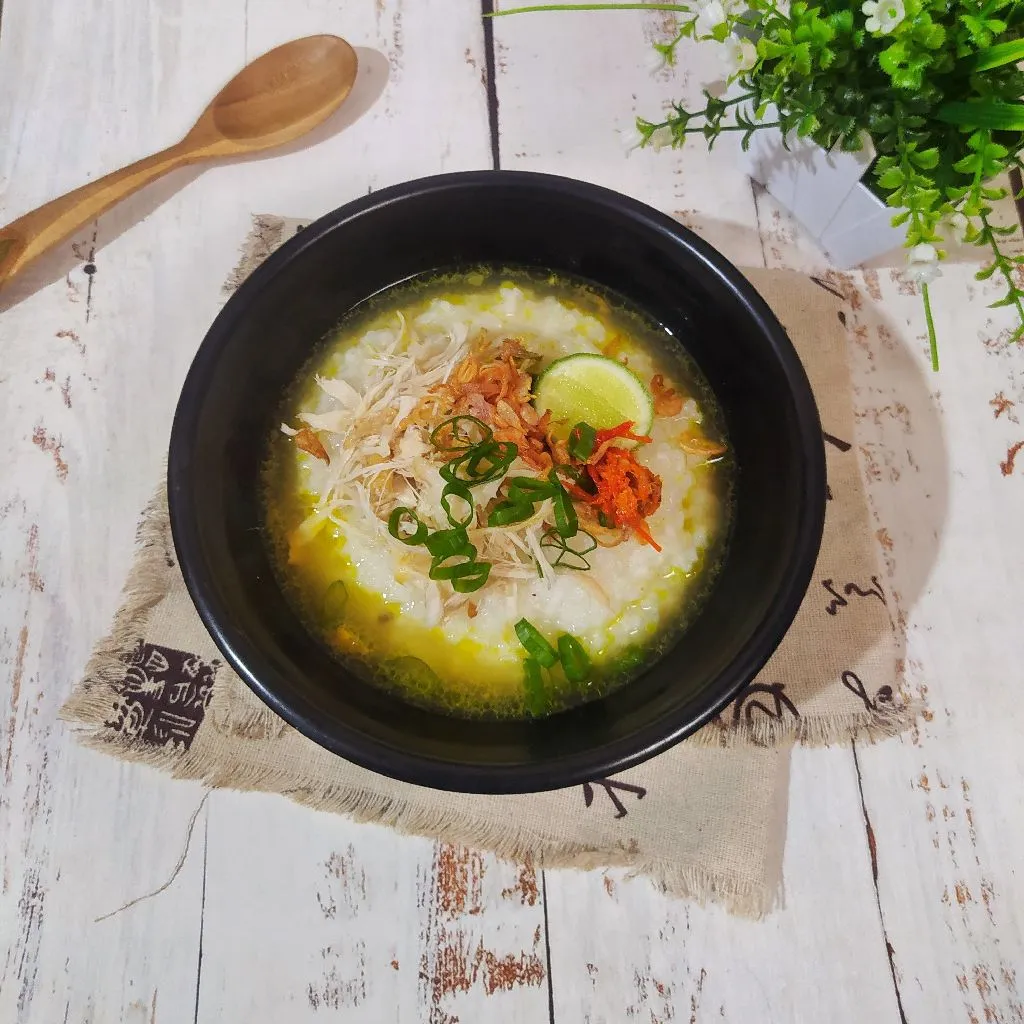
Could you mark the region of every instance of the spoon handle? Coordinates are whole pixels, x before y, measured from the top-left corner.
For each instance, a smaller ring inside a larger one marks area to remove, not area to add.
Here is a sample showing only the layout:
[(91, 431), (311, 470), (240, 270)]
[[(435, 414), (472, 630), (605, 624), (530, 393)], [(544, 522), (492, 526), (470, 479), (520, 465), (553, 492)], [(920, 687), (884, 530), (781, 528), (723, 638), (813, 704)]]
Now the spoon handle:
[(47, 203), (0, 229), (0, 288), (33, 260), (134, 192), (173, 169), (199, 158), (199, 154), (183, 140), (174, 146), (122, 168)]

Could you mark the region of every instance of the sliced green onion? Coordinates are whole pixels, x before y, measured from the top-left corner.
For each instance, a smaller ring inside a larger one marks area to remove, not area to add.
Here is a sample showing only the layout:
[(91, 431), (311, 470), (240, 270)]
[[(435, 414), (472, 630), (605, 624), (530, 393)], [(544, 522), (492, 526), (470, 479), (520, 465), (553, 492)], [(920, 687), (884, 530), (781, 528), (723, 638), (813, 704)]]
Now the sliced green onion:
[(571, 457), (584, 462), (593, 454), (596, 444), (596, 429), (586, 422), (578, 422), (569, 434), (568, 450)]
[(589, 532), (581, 530), (577, 533), (576, 538), (582, 538), (574, 547), (554, 529), (549, 528), (544, 534), (540, 543), (541, 548), (553, 548), (559, 551), (558, 557), (551, 563), (553, 567), (560, 567), (583, 571), (589, 570), (591, 566), (585, 556), (597, 548), (597, 541)]
[(558, 655), (567, 679), (571, 682), (576, 683), (585, 681), (589, 677), (591, 670), (591, 662), (584, 648), (576, 638), (569, 634), (563, 634), (558, 639)]
[(488, 578), (492, 563), (484, 562), (473, 562), (472, 567), (473, 572), (467, 571), (458, 576), (451, 579), (451, 585), (456, 592), (463, 593), (472, 593), (484, 586)]
[(555, 649), (527, 619), (523, 618), (516, 623), (514, 628), (518, 638), (530, 657), (534, 659), (542, 666), (549, 669), (558, 661), (558, 655)]
[(593, 495), (597, 493), (597, 489), (589, 475), (579, 468), (568, 464), (562, 464), (555, 467), (556, 473), (564, 474), (572, 481), (573, 485), (585, 493)]
[[(469, 487), (457, 481), (447, 483), (443, 490), (440, 502), (452, 527), (461, 528), (467, 527), (472, 523), (476, 509), (475, 502)], [(462, 519), (456, 519), (452, 512), (449, 499), (453, 496), (464, 501), (468, 507), (467, 515)]]
[(488, 516), (487, 527), (495, 527), (506, 526), (525, 521), (533, 515), (534, 510), (533, 505), (528, 502), (502, 501), (495, 505)]
[(516, 495), (521, 495), (531, 501), (539, 501), (551, 496), (553, 492), (553, 487), (549, 481), (528, 477), (515, 477), (508, 480), (509, 496), (511, 500), (516, 500)]
[[(489, 565), (489, 563), (479, 563), (475, 562), (476, 550), (471, 544), (468, 551), (446, 556), (434, 558), (429, 571), (430, 578), (434, 580), (454, 580), (477, 573), (481, 565)], [(451, 558), (464, 558), (464, 560), (451, 564), (447, 564)]]
[(473, 416), (460, 415), (449, 418), (437, 426), (430, 434), (430, 442), (442, 452), (460, 452), (467, 451), (479, 444), (491, 442), (493, 438), (493, 432), (484, 422)]
[(518, 455), (518, 448), (514, 443), (489, 441), (475, 446), (442, 466), (439, 473), (446, 482), (458, 482), (473, 486), (497, 479), (504, 475)]
[(552, 470), (549, 479), (554, 487), (553, 504), (555, 523), (555, 529), (564, 538), (572, 538), (578, 531), (578, 517), (572, 502), (567, 493), (558, 481), (556, 470)]
[(469, 543), (466, 530), (462, 527), (455, 527), (451, 529), (438, 531), (431, 534), (423, 541), (429, 553), (435, 558), (446, 558), (461, 554), (473, 547)]
[[(405, 544), (410, 546), (422, 544), (427, 540), (428, 528), (419, 518), (414, 510), (399, 506), (394, 509), (389, 517), (387, 527), (390, 535)], [(402, 531), (405, 526), (407, 530), (412, 529), (411, 533)]]
[[(446, 565), (447, 558), (434, 558), (429, 574), (431, 579), (449, 581), (456, 592), (463, 593), (471, 593), (481, 588), (487, 582), (492, 563), (475, 561), (476, 550), (470, 544), (466, 559), (453, 565)], [(461, 556), (461, 552), (456, 556), (448, 556), (448, 558)]]
[(552, 568), (564, 568), (579, 571), (589, 571), (591, 567), (590, 563), (583, 557), (572, 551), (564, 548), (552, 564)]
[(540, 663), (533, 658), (527, 657), (524, 662), (524, 679), (525, 703), (528, 711), (534, 714), (540, 714), (544, 707), (544, 687)]
[(343, 622), (348, 598), (347, 585), (341, 580), (335, 580), (328, 587), (323, 598), (323, 617), (328, 628), (335, 628)]
[(507, 499), (500, 501), (492, 510), (488, 518), (488, 526), (505, 526), (525, 521), (533, 515), (535, 504), (553, 496), (555, 489), (550, 482), (530, 477), (518, 477), (510, 479)]
[(466, 466), (467, 474), (477, 483), (497, 478), (504, 474), (518, 455), (518, 448), (514, 443), (501, 441), (477, 446), (471, 453)]

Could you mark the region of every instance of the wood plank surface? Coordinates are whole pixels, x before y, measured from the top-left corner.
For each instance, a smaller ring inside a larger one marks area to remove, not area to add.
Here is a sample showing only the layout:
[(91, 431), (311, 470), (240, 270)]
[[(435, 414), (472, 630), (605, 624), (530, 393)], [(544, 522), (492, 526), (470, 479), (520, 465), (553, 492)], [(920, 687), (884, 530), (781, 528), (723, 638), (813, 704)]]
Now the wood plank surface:
[[(358, 825), (271, 797), (217, 793), (211, 805), (198, 1020), (303, 1021), (335, 1016), (352, 1022), (425, 1021), (436, 1024), (483, 1019), (486, 1013), (523, 1022), (546, 1018), (548, 1001), (543, 913), (532, 881), (521, 895), (518, 878), (527, 869), (481, 854)], [(295, 156), (232, 167), (240, 215), (255, 211), (314, 217), (366, 192), (419, 175), (490, 166), (490, 138), (484, 81), (483, 35), (476, 5), (417, 0), (383, 3), (296, 5), (284, 19), (277, 0), (248, 0), (247, 53), (250, 57), (296, 35), (325, 31), (340, 34), (359, 46), (363, 68), (387, 74), (387, 83), (373, 107), (350, 128)]]
[[(986, 791), (985, 806), (1004, 806), (1024, 770), (1013, 710), (1024, 642), (1009, 621), (1020, 601), (1008, 567), (1024, 564), (1024, 544), (1010, 522), (1024, 510), (1020, 489), (1004, 475), (1007, 453), (1018, 439), (998, 396), (1019, 402), (1024, 353), (998, 346), (1008, 317), (977, 317), (982, 295), (970, 265), (950, 268), (934, 289), (946, 369), (938, 379), (926, 370), (921, 303), (888, 267), (838, 277), (788, 213), (758, 187), (741, 191), (725, 145), (709, 154), (698, 140), (679, 151), (616, 157), (609, 121), (638, 114), (652, 118), (669, 97), (694, 106), (716, 71), (705, 47), (680, 48), (680, 72), (651, 77), (639, 71), (650, 37), (666, 28), (655, 13), (616, 12), (598, 15), (572, 13), (508, 19), (499, 25), (502, 164), (590, 178), (672, 211), (739, 264), (790, 267), (817, 275), (851, 300), (858, 446), (878, 522), (879, 551), (901, 602), (898, 612), (909, 681), (933, 703), (941, 689), (950, 708), (907, 739), (845, 751), (803, 751), (794, 756), (786, 872), (787, 907), (768, 922), (753, 926), (657, 898), (642, 881), (630, 882), (628, 907), (638, 900), (657, 927), (635, 926), (607, 905), (607, 894), (576, 876), (548, 875), (556, 1009), (566, 1015), (581, 996), (593, 1022), (619, 1020), (647, 1011), (658, 1021), (689, 1010), (739, 1020), (1021, 1020), (1015, 973), (1022, 957), (1019, 897), (1020, 825), (1015, 821), (1001, 842), (992, 834), (984, 872), (970, 780), (953, 801), (921, 800), (927, 761), (958, 781), (972, 762)], [(815, 988), (776, 985), (813, 963)], [(951, 531), (946, 521), (949, 494), (957, 494), (962, 514)], [(571, 84), (590, 75), (584, 108), (575, 103)], [(973, 721), (962, 734), (951, 721), (973, 711)], [(577, 941), (579, 918), (600, 922)], [(686, 190), (699, 195), (697, 214), (687, 210)], [(980, 431), (995, 458), (980, 461)], [(978, 704), (971, 691), (985, 680), (986, 700)], [(839, 955), (849, 935), (856, 935), (856, 951)], [(707, 941), (708, 920), (720, 925), (715, 941)], [(928, 579), (939, 564), (945, 572), (940, 585)], [(960, 758), (952, 756), (951, 732), (957, 735)]]
[[(184, 866), (168, 890), (97, 924), (93, 919), (159, 887), (171, 875), (201, 791), (74, 747), (56, 716), (94, 641), (107, 628), (132, 551), (134, 522), (159, 476), (177, 390), (195, 348), (223, 298), (220, 290), (256, 211), (314, 216), (374, 188), (421, 174), (490, 165), (479, 11), (442, 4), (293, 5), (286, 19), (274, 3), (124, 3), (61, 6), (55, 15), (27, 2), (9, 4), (0, 45), (4, 194), (0, 217), (10, 219), (80, 180), (142, 155), (184, 132), (202, 106), (244, 60), (298, 33), (336, 31), (359, 45), (363, 76), (352, 99), (365, 118), (277, 159), (233, 163), (172, 178), (102, 218), (93, 230), (25, 275), (2, 299), (4, 469), (0, 707), (4, 708), (0, 922), (0, 1020), (188, 1021), (244, 1011), (252, 1021), (288, 1019), (297, 1002), (313, 1017), (358, 1000), (365, 1020), (382, 1020), (396, 1006), (405, 1019), (447, 1020), (448, 1007), (487, 1004), (524, 1021), (547, 1009), (541, 907), (516, 895), (521, 868), (315, 814), (277, 799), (221, 794), (200, 814)], [(347, 921), (330, 936), (328, 874), (349, 855), (385, 873), (362, 917), (373, 938), (346, 945)], [(365, 998), (345, 986), (359, 953), (387, 952), (393, 939), (399, 954), (382, 961)], [(482, 889), (463, 913), (453, 892), (468, 857)], [(254, 987), (252, 966), (274, 950), (278, 970)], [(273, 837), (263, 861), (252, 857), (253, 836)], [(35, 53), (53, 55), (40, 69)]]
[[(216, 308), (216, 288), (195, 287), (181, 258), (202, 223), (203, 205), (154, 207), (182, 184), (178, 179), (132, 202), (42, 262), (0, 299), (7, 308), (0, 320), (0, 460), (3, 466), (0, 499), (0, 765), (0, 1021), (189, 1020), (194, 1012), (201, 902), (201, 860), (188, 861), (167, 894), (97, 924), (94, 919), (166, 882), (180, 853), (187, 823), (201, 799), (200, 789), (126, 767), (75, 747), (56, 716), (95, 639), (107, 628), (131, 554), (135, 519), (158, 477), (174, 395), (163, 383), (180, 381), (196, 337)], [(223, 75), (187, 59), (207, 32), (220, 36), (241, 25), (240, 7), (209, 9), (206, 26), (173, 21), (167, 5), (134, 2), (6, 5), (0, 47), (0, 219), (7, 220), (80, 181), (140, 155), (186, 127), (198, 101)], [(224, 236), (223, 259), (230, 259), (232, 244)]]
[(905, 649), (907, 684), (927, 699), (929, 710), (919, 728), (897, 742), (857, 748), (865, 811), (875, 840), (879, 907), (906, 1020), (1018, 1021), (1024, 1019), (1024, 1001), (1015, 975), (1024, 960), (1024, 915), (1020, 914), (1022, 824), (1010, 807), (1024, 774), (1018, 701), (1024, 638), (1017, 622), (1024, 546), (1017, 527), (1024, 504), (1014, 446), (1024, 438), (1017, 409), (1024, 400), (1024, 350), (1006, 344), (1013, 317), (985, 306), (999, 297), (998, 285), (973, 281), (978, 258), (968, 249), (933, 287), (942, 371), (935, 376), (927, 368), (920, 301), (888, 267), (837, 276), (768, 195), (757, 196), (769, 261), (811, 272), (850, 297), (859, 452)]

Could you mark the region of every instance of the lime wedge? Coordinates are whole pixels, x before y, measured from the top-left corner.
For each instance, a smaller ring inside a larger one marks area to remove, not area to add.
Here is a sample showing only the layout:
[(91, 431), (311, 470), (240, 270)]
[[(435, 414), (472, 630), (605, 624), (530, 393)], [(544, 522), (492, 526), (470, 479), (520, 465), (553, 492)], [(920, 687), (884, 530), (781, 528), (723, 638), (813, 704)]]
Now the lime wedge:
[(639, 378), (622, 363), (602, 355), (579, 353), (556, 360), (540, 375), (534, 386), (534, 404), (540, 414), (550, 409), (552, 420), (567, 431), (581, 420), (599, 430), (615, 427), (626, 421), (632, 421), (634, 434), (647, 434), (653, 422), (654, 409), (652, 396)]

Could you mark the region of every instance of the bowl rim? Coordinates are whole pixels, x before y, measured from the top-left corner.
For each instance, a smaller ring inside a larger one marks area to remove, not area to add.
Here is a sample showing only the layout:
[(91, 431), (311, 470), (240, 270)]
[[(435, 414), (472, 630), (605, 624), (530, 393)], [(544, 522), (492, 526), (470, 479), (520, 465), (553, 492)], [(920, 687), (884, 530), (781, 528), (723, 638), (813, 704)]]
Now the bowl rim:
[[(825, 454), (820, 418), (806, 372), (784, 328), (763, 298), (731, 262), (682, 224), (646, 204), (605, 187), (565, 177), (534, 172), (489, 170), (458, 172), (413, 179), (361, 197), (314, 220), (270, 255), (229, 298), (201, 341), (181, 389), (172, 424), (167, 465), (167, 489), (170, 525), (177, 559), (187, 590), (205, 628), (232, 668), (263, 702), (302, 734), (333, 753), (361, 767), (404, 782), (442, 790), (497, 794), (536, 792), (568, 787), (615, 775), (664, 752), (715, 718), (760, 671), (788, 631), (808, 588), (820, 548), (826, 508)], [(804, 481), (794, 552), (770, 610), (718, 678), (728, 675), (733, 679), (698, 713), (667, 715), (624, 738), (592, 750), (525, 765), (471, 764), (402, 751), (345, 725), (328, 731), (318, 724), (314, 707), (303, 700), (284, 701), (259, 669), (260, 649), (232, 626), (229, 610), (219, 607), (201, 556), (200, 525), (192, 513), (187, 454), (203, 402), (207, 369), (255, 296), (279, 271), (340, 226), (389, 205), (429, 194), (508, 186), (540, 190), (606, 208), (684, 248), (722, 283), (769, 339), (790, 394), (801, 443)]]

